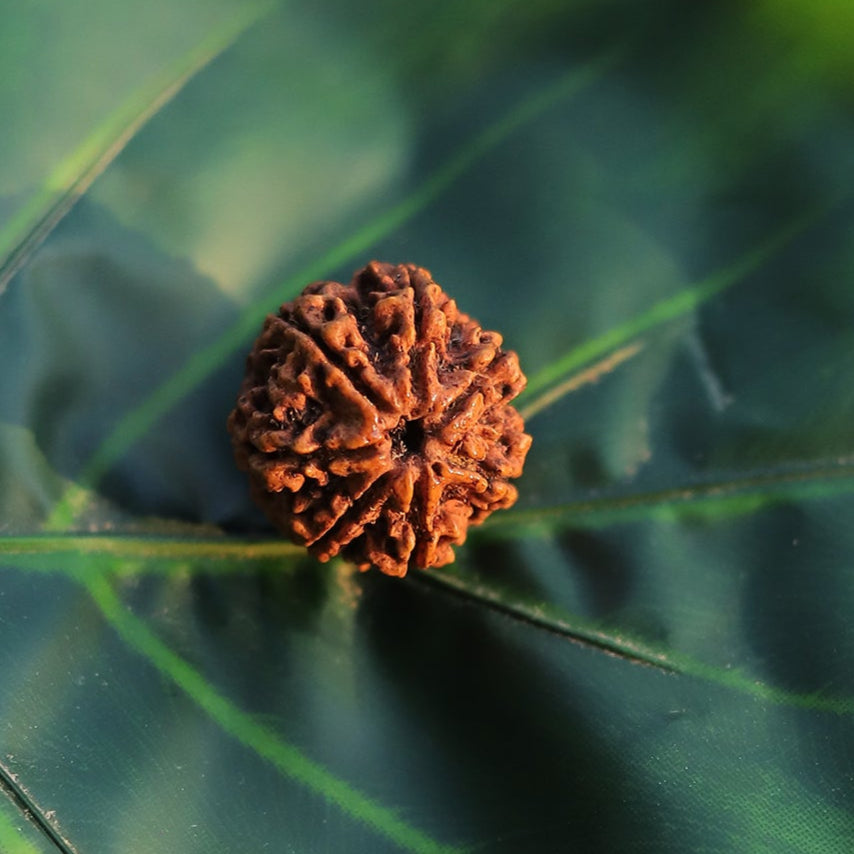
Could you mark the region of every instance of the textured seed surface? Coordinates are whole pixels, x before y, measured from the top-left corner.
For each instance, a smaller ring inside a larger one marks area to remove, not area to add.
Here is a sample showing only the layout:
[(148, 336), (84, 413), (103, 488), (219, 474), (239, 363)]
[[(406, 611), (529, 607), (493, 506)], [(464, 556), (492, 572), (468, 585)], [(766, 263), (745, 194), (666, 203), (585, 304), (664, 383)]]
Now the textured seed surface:
[(317, 281), (267, 320), (247, 360), (246, 375), (228, 425), (238, 465), (248, 472), (253, 496), (277, 528), (324, 561), (340, 553), (364, 570), (373, 566), (388, 574), (402, 576), (410, 566), (425, 568), (453, 561), (453, 545), (463, 543), (469, 525), (481, 523), (492, 511), (513, 505), (518, 493), (509, 480), (519, 476), (531, 441), (516, 410), (509, 403), (526, 384), (515, 353), (501, 349), (502, 338), (461, 312), (423, 267), (370, 262), (348, 285)]

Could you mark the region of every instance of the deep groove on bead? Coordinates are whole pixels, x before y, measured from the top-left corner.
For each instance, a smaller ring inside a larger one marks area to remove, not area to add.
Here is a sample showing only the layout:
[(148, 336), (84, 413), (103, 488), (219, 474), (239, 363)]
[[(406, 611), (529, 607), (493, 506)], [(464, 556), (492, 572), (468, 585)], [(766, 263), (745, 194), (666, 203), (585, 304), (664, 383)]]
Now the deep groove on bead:
[(422, 267), (371, 262), (347, 285), (318, 281), (268, 319), (248, 358), (246, 375), (228, 424), (238, 466), (248, 471), (254, 497), (280, 531), (306, 546), (323, 561), (340, 552), (363, 569), (373, 566), (390, 575), (404, 575), (410, 565), (426, 568), (453, 561), (453, 546), (463, 543), (469, 524), (479, 524), (494, 510), (512, 505), (518, 494), (508, 480), (519, 476), (531, 441), (516, 410), (508, 403), (525, 385), (515, 354), (501, 349), (501, 335), (481, 329), (475, 320), (462, 313)]

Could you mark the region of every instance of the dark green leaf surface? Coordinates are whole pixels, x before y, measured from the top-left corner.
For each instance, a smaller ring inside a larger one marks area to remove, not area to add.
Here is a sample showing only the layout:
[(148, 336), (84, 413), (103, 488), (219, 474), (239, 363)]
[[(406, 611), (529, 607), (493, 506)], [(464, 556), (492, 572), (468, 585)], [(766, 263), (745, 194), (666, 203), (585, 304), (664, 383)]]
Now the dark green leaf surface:
[[(854, 99), (850, 13), (834, 2), (727, 5), (528, 2), (296, 3), (63, 4), (46, 0), (10, 10), (0, 32), (0, 101), (6, 129), (0, 184), (0, 847), (2, 852), (571, 852), (849, 852), (854, 846), (854, 527), (854, 241)], [(317, 277), (344, 278), (372, 257), (423, 264), (483, 326), (501, 330), (531, 379), (520, 403), (534, 438), (517, 505), (473, 532), (454, 565), (399, 581), (315, 561), (271, 536), (233, 463), (224, 427), (249, 345), (265, 314)]]

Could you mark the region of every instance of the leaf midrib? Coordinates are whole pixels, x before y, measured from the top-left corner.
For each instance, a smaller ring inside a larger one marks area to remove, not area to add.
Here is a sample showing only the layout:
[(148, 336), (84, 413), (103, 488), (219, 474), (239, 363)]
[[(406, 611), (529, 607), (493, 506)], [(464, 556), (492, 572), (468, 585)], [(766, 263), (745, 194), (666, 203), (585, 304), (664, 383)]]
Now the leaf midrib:
[[(768, 487), (801, 487), (807, 490), (801, 497), (824, 497), (811, 488), (829, 484), (832, 494), (854, 490), (854, 455), (831, 460), (818, 460), (742, 472), (725, 479), (688, 483), (666, 489), (583, 499), (558, 505), (501, 511), (470, 532), (473, 537), (492, 536), (500, 529), (539, 524), (556, 519), (573, 519), (597, 515), (605, 517), (633, 509), (646, 510), (652, 514), (658, 508), (680, 505), (687, 509), (703, 502), (721, 500), (737, 495), (749, 499), (775, 500), (779, 496)], [(123, 558), (162, 559), (258, 560), (304, 554), (304, 549), (287, 541), (265, 537), (205, 536), (121, 535), (70, 531), (0, 536), (0, 556), (42, 555), (76, 553), (111, 555)]]

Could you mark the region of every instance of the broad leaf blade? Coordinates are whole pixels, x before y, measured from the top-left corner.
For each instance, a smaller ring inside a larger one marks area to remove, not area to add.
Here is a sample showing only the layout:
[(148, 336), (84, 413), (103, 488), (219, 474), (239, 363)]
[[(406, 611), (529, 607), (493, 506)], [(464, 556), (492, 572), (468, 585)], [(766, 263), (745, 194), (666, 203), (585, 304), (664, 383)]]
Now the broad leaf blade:
[[(82, 851), (366, 850), (371, 851), (847, 851), (854, 845), (852, 555), (851, 231), (854, 124), (842, 52), (821, 52), (823, 10), (794, 31), (765, 12), (667, 3), (627, 12), (623, 4), (377, 3), (282, 4), (204, 67), (134, 129), (51, 233), (16, 232), (23, 263), (0, 297), (0, 673), (0, 758), (60, 847)], [(323, 567), (276, 538), (252, 506), (223, 429), (250, 341), (264, 315), (314, 277), (344, 278), (371, 257), (422, 263), (485, 328), (500, 329), (532, 380), (522, 405), (534, 438), (517, 505), (472, 532), (455, 565), (397, 582), (337, 563)], [(128, 40), (112, 17), (92, 30), (101, 81), (61, 57), (91, 51), (80, 22), (50, 37), (66, 52), (41, 57), (63, 109), (39, 146), (22, 107), (33, 94), (12, 95), (16, 153), (0, 169), (8, 216), (123, 103), (192, 52), (207, 33), (243, 14), (238, 4), (175, 10), (167, 45), (158, 36), (166, 7), (141, 11), (119, 2), (109, 13), (136, 27), (134, 56), (118, 71)], [(41, 844), (9, 829), (26, 821), (21, 800), (0, 803), (0, 847)], [(10, 34), (32, 26), (31, 11), (11, 14)], [(75, 106), (68, 92), (89, 90), (92, 98)]]

